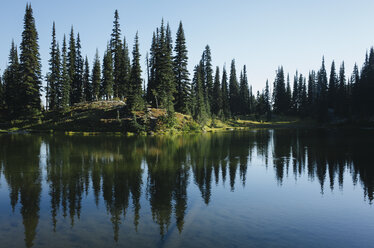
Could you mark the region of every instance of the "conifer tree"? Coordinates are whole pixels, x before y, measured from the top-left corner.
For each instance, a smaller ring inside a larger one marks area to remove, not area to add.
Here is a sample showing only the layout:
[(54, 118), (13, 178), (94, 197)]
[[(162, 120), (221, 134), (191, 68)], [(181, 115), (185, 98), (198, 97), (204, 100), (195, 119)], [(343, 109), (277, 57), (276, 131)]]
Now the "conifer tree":
[(292, 98), (292, 102), (291, 107), (293, 115), (294, 114), (298, 114), (299, 104), (299, 93), (300, 93), (298, 80), (299, 80), (298, 72), (296, 70), (296, 73), (294, 77), (293, 85)]
[(222, 98), (223, 112), (225, 119), (230, 118), (231, 114), (230, 109), (230, 99), (228, 87), (228, 79), (226, 69), (224, 65), (223, 69), (222, 80)]
[(244, 64), (243, 69), (243, 70), (240, 77), (239, 94), (240, 92), (240, 111), (239, 111), (242, 115), (246, 115), (249, 114), (249, 108), (248, 110), (249, 104), (249, 89), (247, 75), (246, 67)]
[(111, 51), (109, 45), (108, 45), (107, 49), (105, 52), (103, 60), (102, 80), (101, 91), (101, 96), (108, 100), (112, 99), (113, 93), (113, 69), (112, 56)]
[(155, 79), (157, 87), (157, 94), (159, 95), (161, 106), (165, 108), (168, 113), (174, 111), (173, 101), (174, 99), (174, 94), (176, 90), (175, 87), (173, 67), (170, 41), (169, 40), (170, 38), (164, 27), (163, 22), (162, 22), (160, 30), (159, 40), (159, 44), (157, 50), (155, 65), (156, 75)]
[(203, 62), (204, 66), (203, 70), (204, 78), (202, 78), (203, 82), (203, 85), (205, 92), (204, 92), (206, 100), (208, 103), (209, 110), (212, 104), (213, 98), (213, 71), (212, 64), (211, 51), (209, 45), (206, 45), (205, 49), (203, 53)]
[(194, 75), (192, 83), (193, 91), (194, 92), (193, 96), (195, 104), (193, 114), (194, 119), (198, 121), (201, 124), (205, 124), (206, 120), (207, 122), (208, 115), (207, 115), (205, 103), (206, 103), (204, 95), (204, 91), (201, 78), (201, 72), (203, 64), (201, 62), (200, 65), (196, 66), (195, 67), (194, 71)]
[(270, 92), (268, 80), (267, 80), (265, 85), (265, 89), (263, 94), (264, 108), (265, 111), (267, 115), (267, 116), (268, 121), (271, 117), (271, 113), (270, 98)]
[(122, 77), (124, 68), (123, 63), (124, 58), (121, 58), (124, 54), (122, 42), (120, 37), (121, 35), (121, 31), (119, 21), (119, 17), (118, 10), (115, 10), (114, 17), (113, 27), (111, 37), (110, 46), (111, 44), (111, 49), (113, 56), (113, 74), (114, 80), (113, 89), (114, 97), (123, 97), (122, 90), (120, 89), (124, 88), (125, 78)]
[(144, 104), (142, 96), (142, 83), (140, 61), (139, 43), (138, 40), (138, 33), (136, 33), (134, 45), (133, 50), (133, 58), (131, 70), (130, 83), (130, 92), (128, 98), (128, 104), (130, 109), (134, 111), (135, 110), (139, 110), (143, 109)]
[(157, 97), (153, 94), (155, 93), (157, 88), (156, 85), (156, 61), (158, 53), (158, 37), (156, 37), (156, 33), (154, 32), (153, 31), (152, 44), (151, 42), (150, 54), (147, 65), (149, 69), (149, 72), (146, 96), (147, 101), (154, 107), (158, 107), (156, 105), (156, 99)]
[(67, 48), (66, 39), (65, 34), (63, 39), (62, 54), (62, 59), (61, 76), (60, 89), (61, 95), (60, 104), (60, 108), (64, 110), (68, 108), (70, 104), (70, 93), (71, 81), (69, 75), (68, 65)]
[(216, 69), (214, 81), (213, 90), (213, 99), (214, 99), (212, 107), (212, 114), (214, 114), (216, 116), (222, 116), (223, 112), (223, 107), (222, 90), (220, 80), (220, 73), (219, 68), (217, 65)]
[(68, 53), (67, 65), (68, 73), (70, 81), (70, 95), (69, 97), (70, 101), (70, 105), (73, 105), (76, 101), (73, 95), (73, 92), (77, 91), (74, 89), (76, 76), (75, 74), (77, 70), (76, 69), (76, 44), (74, 34), (73, 25), (71, 28), (69, 44)]
[(274, 90), (273, 94), (274, 102), (274, 112), (279, 114), (281, 113), (283, 114), (288, 111), (287, 106), (287, 100), (286, 89), (284, 73), (283, 67), (279, 67), (276, 73), (276, 78), (274, 82)]
[(99, 57), (98, 50), (96, 50), (92, 73), (92, 94), (93, 100), (99, 100), (100, 94), (101, 75), (101, 70), (100, 61)]
[(20, 90), (21, 84), (20, 66), (19, 62), (17, 49), (13, 40), (11, 46), (9, 57), (9, 63), (3, 74), (3, 82), (4, 100), (7, 113), (9, 117), (18, 117), (20, 114), (22, 106), (21, 105), (23, 94)]
[(83, 80), (83, 84), (84, 88), (83, 92), (84, 98), (83, 96), (84, 101), (88, 101), (86, 102), (92, 101), (92, 85), (90, 79), (90, 72), (88, 60), (87, 56), (86, 56), (84, 64)]
[(55, 22), (53, 22), (52, 33), (52, 40), (51, 44), (50, 53), (49, 66), (50, 66), (48, 75), (47, 76), (48, 87), (47, 88), (47, 100), (48, 106), (50, 110), (54, 110), (58, 108), (58, 104), (60, 95), (59, 88), (60, 90), (59, 84), (61, 80), (60, 79), (60, 70), (61, 66), (60, 61), (60, 56), (57, 41), (56, 42)]
[(84, 63), (83, 58), (81, 52), (81, 44), (80, 37), (79, 33), (77, 34), (76, 47), (75, 70), (73, 83), (72, 86), (72, 99), (71, 99), (73, 104), (78, 103), (83, 101), (83, 67)]
[(190, 86), (189, 73), (187, 67), (188, 60), (186, 44), (185, 36), (183, 28), (182, 22), (180, 22), (176, 37), (175, 45), (174, 50), (175, 54), (173, 62), (173, 69), (175, 77), (176, 88), (175, 101), (175, 111), (183, 113), (189, 113), (190, 93)]
[(26, 4), (26, 11), (24, 19), (24, 30), (22, 34), (22, 41), (20, 47), (20, 67), (21, 83), (20, 88), (22, 96), (22, 103), (20, 103), (23, 107), (25, 114), (33, 114), (41, 110), (41, 105), (41, 67), (39, 51), (38, 40), (38, 34), (35, 25), (35, 20), (33, 16), (33, 11), (30, 4)]
[(309, 71), (308, 84), (308, 91), (307, 98), (309, 114), (313, 114), (315, 111), (315, 91), (316, 91), (315, 86), (316, 82), (315, 81), (315, 73), (316, 72), (312, 71), (310, 73)]
[(231, 63), (230, 75), (229, 84), (229, 93), (230, 105), (230, 109), (232, 114), (235, 115), (239, 113), (240, 100), (239, 91), (239, 85), (237, 80), (235, 64), (235, 60), (233, 59)]
[(343, 116), (345, 114), (347, 114), (348, 108), (346, 89), (346, 84), (345, 69), (344, 62), (342, 62), (342, 63), (339, 70), (338, 89), (337, 90), (337, 113), (341, 116)]
[(335, 109), (336, 108), (337, 96), (338, 80), (335, 67), (335, 63), (333, 60), (331, 66), (329, 83), (328, 90), (328, 106)]
[(317, 104), (318, 118), (321, 122), (322, 121), (326, 120), (327, 116), (328, 101), (327, 96), (328, 96), (327, 85), (328, 82), (327, 77), (327, 73), (325, 67), (324, 56), (322, 59), (322, 65), (320, 69), (317, 74), (317, 88), (316, 95), (318, 100)]
[(128, 96), (129, 86), (129, 82), (131, 69), (131, 65), (129, 55), (129, 51), (127, 43), (125, 37), (123, 39), (123, 45), (121, 57), (120, 70), (119, 74), (120, 76), (118, 83), (119, 81), (119, 96), (120, 98), (124, 98)]
[(286, 92), (286, 108), (287, 110), (284, 111), (288, 114), (292, 111), (290, 111), (292, 106), (292, 93), (290, 83), (290, 78), (288, 73), (287, 75)]

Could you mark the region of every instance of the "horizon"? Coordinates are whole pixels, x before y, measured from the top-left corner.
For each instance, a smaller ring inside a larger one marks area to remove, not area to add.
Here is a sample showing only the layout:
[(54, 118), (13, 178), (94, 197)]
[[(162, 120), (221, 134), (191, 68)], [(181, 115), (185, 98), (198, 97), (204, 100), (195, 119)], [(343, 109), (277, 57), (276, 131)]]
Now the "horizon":
[[(286, 74), (290, 72), (290, 78), (297, 71), (305, 76), (311, 70), (319, 70), (323, 55), (328, 73), (334, 59), (337, 69), (344, 60), (347, 75), (351, 74), (355, 62), (361, 68), (367, 50), (374, 45), (374, 32), (368, 32), (374, 22), (370, 22), (370, 5), (374, 8), (374, 3), (369, 1), (360, 1), (360, 5), (346, 1), (323, 4), (321, 0), (314, 3), (291, 4), (295, 1), (280, 4), (275, 1), (254, 4), (242, 1), (225, 9), (227, 14), (231, 11), (240, 11), (237, 15), (229, 17), (226, 21), (219, 18), (224, 12), (222, 1), (207, 1), (199, 4), (206, 7), (213, 2), (217, 5), (212, 8), (211, 14), (217, 11), (218, 15), (210, 15), (206, 22), (199, 12), (206, 8), (194, 9), (191, 2), (187, 3), (181, 11), (171, 11), (179, 6), (169, 0), (164, 0), (161, 5), (150, 2), (145, 4), (135, 3), (117, 3), (113, 1), (104, 5), (98, 1), (92, 1), (86, 6), (84, 2), (74, 4), (80, 6), (70, 10), (69, 21), (63, 13), (74, 2), (70, 0), (63, 3), (51, 3), (47, 1), (19, 1), (6, 4), (0, 13), (0, 20), (3, 24), (10, 17), (12, 25), (4, 27), (5, 33), (0, 41), (0, 69), (2, 74), (7, 64), (10, 46), (13, 38), (18, 48), (20, 43), (23, 25), (23, 19), (26, 3), (31, 3), (35, 18), (39, 41), (39, 50), (42, 64), (43, 86), (46, 86), (45, 77), (49, 67), (48, 63), (53, 20), (55, 21), (57, 38), (61, 46), (63, 35), (69, 36), (70, 27), (74, 26), (75, 35), (79, 32), (82, 43), (82, 55), (88, 57), (91, 70), (94, 54), (98, 48), (101, 60), (112, 30), (115, 10), (119, 12), (122, 37), (125, 36), (131, 54), (135, 33), (139, 30), (139, 37), (143, 75), (145, 80), (145, 57), (150, 48), (153, 31), (160, 25), (161, 19), (170, 24), (174, 44), (178, 23), (182, 21), (185, 32), (189, 59), (188, 66), (191, 79), (194, 66), (198, 63), (205, 46), (209, 45), (212, 51), (212, 63), (214, 67), (219, 66), (221, 71), (225, 63), (228, 68), (231, 60), (235, 58), (238, 74), (246, 64), (249, 82), (253, 89), (253, 93), (264, 88), (267, 79), (271, 88), (277, 67), (283, 66)], [(322, 11), (311, 18), (301, 18), (300, 10), (306, 11), (312, 8)], [(137, 10), (144, 8), (148, 18), (136, 16)], [(337, 25), (331, 31), (326, 22), (329, 13), (331, 23)], [(253, 25), (252, 19), (261, 20), (259, 26)], [(80, 16), (74, 13), (81, 12), (84, 6), (88, 10)], [(297, 29), (309, 25), (301, 35)], [(356, 35), (349, 30), (355, 27), (360, 35)], [(270, 20), (265, 21), (258, 18), (271, 16)], [(349, 12), (354, 18), (343, 19)], [(240, 15), (247, 12), (256, 14), (253, 16)], [(295, 11), (295, 16), (283, 14)], [(280, 37), (275, 44), (272, 37)], [(342, 36), (341, 30), (345, 28), (346, 35)], [(162, 8), (168, 3), (170, 10)], [(130, 22), (135, 15), (137, 22)], [(338, 16), (337, 10), (341, 10), (342, 14)], [(95, 18), (99, 12), (102, 18)], [(249, 32), (243, 32), (244, 27)], [(236, 39), (240, 34), (242, 39)], [(192, 9), (199, 13), (192, 13)], [(216, 21), (219, 25), (212, 25)], [(269, 7), (269, 2), (274, 4)], [(334, 11), (328, 13), (334, 7)], [(318, 45), (318, 41), (324, 44)], [(274, 25), (275, 21), (280, 21)]]

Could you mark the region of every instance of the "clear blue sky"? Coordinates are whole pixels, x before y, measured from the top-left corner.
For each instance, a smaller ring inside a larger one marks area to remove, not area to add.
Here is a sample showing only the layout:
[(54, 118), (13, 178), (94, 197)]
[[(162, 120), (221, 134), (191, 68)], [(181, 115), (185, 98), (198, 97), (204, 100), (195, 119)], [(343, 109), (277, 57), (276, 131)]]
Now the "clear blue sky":
[(192, 70), (194, 65), (198, 63), (205, 45), (209, 44), (212, 51), (213, 64), (221, 67), (226, 63), (229, 68), (231, 59), (236, 58), (238, 71), (246, 63), (250, 82), (255, 90), (263, 89), (267, 77), (272, 82), (278, 65), (283, 65), (286, 71), (292, 74), (297, 70), (305, 75), (311, 69), (319, 69), (323, 54), (329, 67), (333, 58), (339, 67), (342, 60), (346, 62), (346, 70), (350, 75), (355, 61), (361, 66), (367, 49), (374, 45), (374, 0), (368, 0), (261, 0), (256, 1), (244, 0), (190, 0), (186, 1), (168, 0), (74, 0), (54, 1), (46, 0), (16, 1), (3, 1), (0, 10), (0, 68), (2, 73), (6, 65), (10, 46), (12, 39), (19, 45), (21, 37), (26, 2), (31, 2), (38, 32), (43, 74), (44, 76), (48, 69), (49, 50), (51, 39), (52, 21), (56, 22), (57, 35), (60, 43), (64, 33), (69, 34), (71, 25), (81, 34), (83, 54), (88, 56), (92, 68), (92, 59), (98, 47), (101, 58), (112, 31), (114, 9), (119, 10), (121, 29), (127, 40), (131, 50), (136, 31), (138, 30), (142, 55), (142, 65), (146, 65), (144, 60), (151, 43), (152, 32), (160, 25), (161, 18), (170, 23), (174, 40), (179, 21), (183, 21), (189, 52), (189, 69)]

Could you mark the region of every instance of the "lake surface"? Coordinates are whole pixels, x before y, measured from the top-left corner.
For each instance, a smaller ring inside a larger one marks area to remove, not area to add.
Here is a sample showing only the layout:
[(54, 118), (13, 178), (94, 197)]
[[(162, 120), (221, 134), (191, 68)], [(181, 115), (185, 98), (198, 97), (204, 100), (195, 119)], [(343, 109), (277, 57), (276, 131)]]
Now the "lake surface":
[(133, 137), (97, 136), (93, 137), (52, 135), (0, 135), (0, 247), (244, 247), (374, 247), (374, 131), (366, 130), (347, 131), (327, 130), (256, 130), (252, 131), (168, 137)]

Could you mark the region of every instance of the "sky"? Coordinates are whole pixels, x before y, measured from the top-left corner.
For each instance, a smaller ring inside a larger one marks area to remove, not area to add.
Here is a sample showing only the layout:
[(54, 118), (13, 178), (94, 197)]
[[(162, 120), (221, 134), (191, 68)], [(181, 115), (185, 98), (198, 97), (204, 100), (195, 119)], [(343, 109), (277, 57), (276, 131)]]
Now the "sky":
[(374, 45), (374, 0), (261, 0), (256, 1), (248, 0), (134, 0), (66, 0), (62, 1), (40, 0), (2, 1), (0, 11), (0, 73), (6, 68), (12, 38), (18, 46), (21, 41), (25, 8), (27, 1), (32, 5), (38, 33), (43, 75), (47, 74), (52, 25), (55, 20), (57, 37), (61, 45), (64, 33), (68, 37), (72, 24), (75, 31), (80, 33), (83, 54), (88, 56), (91, 68), (96, 49), (102, 58), (112, 30), (114, 11), (119, 10), (121, 30), (127, 41), (131, 52), (135, 35), (138, 30), (143, 70), (145, 71), (145, 56), (150, 47), (153, 30), (160, 26), (162, 17), (170, 25), (174, 41), (179, 22), (183, 22), (189, 56), (189, 69), (192, 74), (193, 66), (198, 64), (205, 46), (209, 43), (212, 53), (212, 64), (221, 68), (226, 64), (228, 71), (232, 59), (236, 60), (237, 76), (245, 63), (247, 69), (249, 82), (254, 91), (263, 89), (267, 79), (272, 83), (278, 66), (283, 65), (285, 72), (289, 72), (292, 78), (296, 70), (306, 76), (311, 69), (319, 70), (323, 55), (329, 70), (333, 58), (338, 67), (344, 59), (347, 74), (351, 74), (355, 61), (361, 67), (367, 50)]

